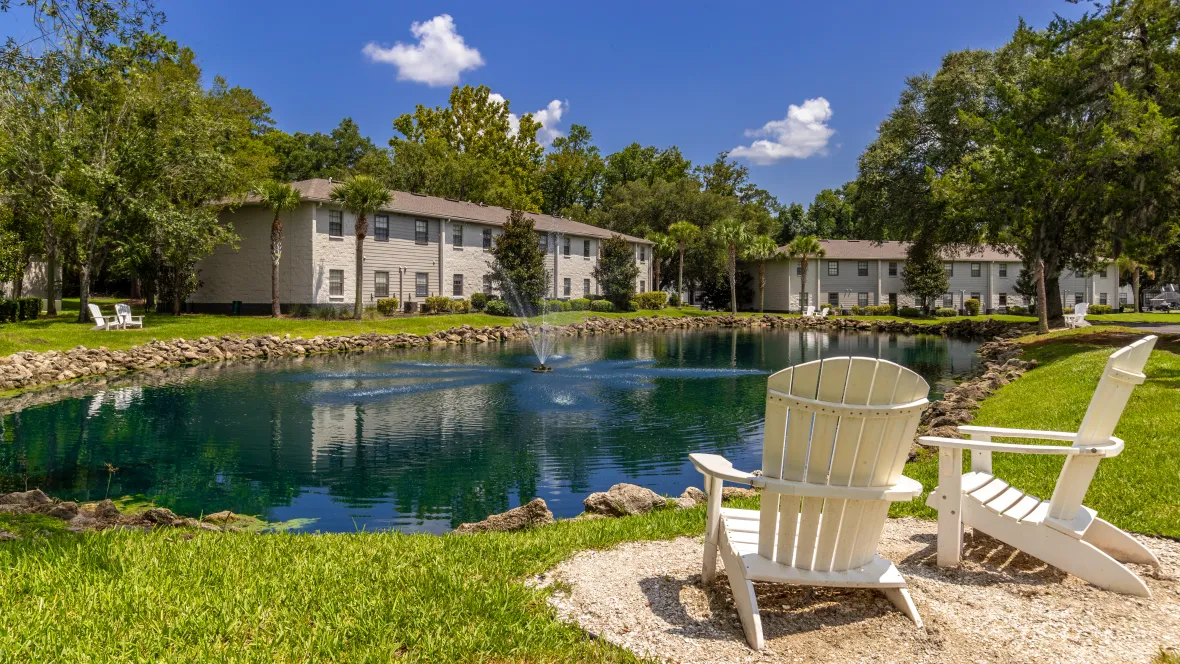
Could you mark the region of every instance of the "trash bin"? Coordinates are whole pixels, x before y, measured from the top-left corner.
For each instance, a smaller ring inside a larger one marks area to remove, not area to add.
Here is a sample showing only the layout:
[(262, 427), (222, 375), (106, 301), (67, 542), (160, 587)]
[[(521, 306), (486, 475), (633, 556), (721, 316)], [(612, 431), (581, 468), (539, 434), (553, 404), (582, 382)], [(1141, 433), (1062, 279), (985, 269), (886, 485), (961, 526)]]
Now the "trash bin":
[(241, 309), (242, 301), (238, 301), (234, 300), (231, 305), (232, 309), (231, 313), (235, 316), (240, 315)]

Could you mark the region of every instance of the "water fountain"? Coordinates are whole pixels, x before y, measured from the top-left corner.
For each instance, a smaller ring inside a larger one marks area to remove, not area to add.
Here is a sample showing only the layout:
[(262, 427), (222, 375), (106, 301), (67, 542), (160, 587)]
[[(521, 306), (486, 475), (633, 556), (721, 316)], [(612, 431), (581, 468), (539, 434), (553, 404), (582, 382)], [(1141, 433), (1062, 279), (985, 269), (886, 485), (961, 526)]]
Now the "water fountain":
[[(538, 361), (537, 365), (531, 370), (535, 373), (551, 373), (554, 369), (546, 363), (552, 353), (555, 335), (554, 326), (547, 321), (548, 305), (543, 296), (538, 302), (531, 302), (521, 295), (516, 285), (509, 279), (500, 280), (502, 298), (517, 319), (518, 323), (525, 331)], [(534, 324), (532, 319), (538, 315), (540, 319), (540, 324)], [(548, 291), (548, 283), (545, 290)]]

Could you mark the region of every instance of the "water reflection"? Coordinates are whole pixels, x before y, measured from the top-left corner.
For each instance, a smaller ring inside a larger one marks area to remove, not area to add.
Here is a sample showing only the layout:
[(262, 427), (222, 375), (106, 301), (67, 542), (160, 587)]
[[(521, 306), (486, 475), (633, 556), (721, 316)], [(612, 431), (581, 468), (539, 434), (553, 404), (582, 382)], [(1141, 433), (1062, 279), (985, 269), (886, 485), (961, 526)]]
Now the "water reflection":
[(700, 480), (685, 460), (688, 451), (722, 452), (748, 468), (757, 468), (766, 373), (813, 358), (848, 354), (888, 358), (919, 371), (939, 391), (954, 375), (970, 370), (976, 345), (938, 338), (830, 332), (726, 330), (559, 340), (549, 363), (556, 367), (553, 374), (532, 374), (528, 368), (536, 361), (527, 345), (457, 347), (233, 364), (187, 373), (184, 381), (152, 387), (127, 387), (29, 409), (5, 417), (0, 456), (0, 491), (39, 486), (59, 497), (92, 501), (110, 495), (145, 495), (182, 513), (229, 509), (275, 519), (317, 518), (312, 528), (336, 531), (371, 528), (441, 531), (541, 496), (559, 517), (579, 513), (584, 495), (629, 480), (671, 495)]

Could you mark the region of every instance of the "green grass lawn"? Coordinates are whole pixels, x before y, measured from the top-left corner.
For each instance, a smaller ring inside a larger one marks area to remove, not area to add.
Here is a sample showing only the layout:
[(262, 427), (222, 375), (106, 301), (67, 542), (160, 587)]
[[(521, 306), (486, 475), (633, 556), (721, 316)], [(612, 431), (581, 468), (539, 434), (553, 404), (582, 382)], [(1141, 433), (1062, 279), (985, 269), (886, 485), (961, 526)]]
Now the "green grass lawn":
[[(1145, 370), (1148, 380), (1134, 391), (1114, 434), (1127, 441), (1125, 451), (1119, 456), (1102, 461), (1084, 502), (1102, 517), (1123, 529), (1180, 538), (1180, 353), (1177, 342), (1161, 339)], [(1048, 430), (1077, 431), (1106, 361), (1114, 347), (1142, 335), (1126, 336), (1119, 330), (1096, 332), (1091, 327), (1089, 332), (1056, 333), (1050, 341), (1029, 338), (1025, 359), (1037, 359), (1041, 365), (984, 400), (973, 424)], [(994, 456), (995, 474), (1018, 488), (1047, 500), (1051, 495), (1064, 458), (1050, 455), (998, 454)], [(922, 482), (928, 492), (937, 485), (937, 455), (932, 453), (906, 466), (906, 474)], [(934, 517), (936, 512), (924, 506), (924, 498), (895, 505), (892, 514)]]

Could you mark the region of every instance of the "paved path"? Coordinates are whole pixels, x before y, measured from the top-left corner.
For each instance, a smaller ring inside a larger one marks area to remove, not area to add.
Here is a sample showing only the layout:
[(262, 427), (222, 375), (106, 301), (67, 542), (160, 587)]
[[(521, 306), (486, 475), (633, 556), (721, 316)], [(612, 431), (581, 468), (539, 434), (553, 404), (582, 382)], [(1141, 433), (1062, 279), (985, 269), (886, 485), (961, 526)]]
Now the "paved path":
[(1129, 322), (1125, 323), (1119, 322), (1099, 322), (1095, 321), (1092, 325), (1119, 325), (1129, 327), (1141, 328), (1153, 332), (1161, 334), (1176, 334), (1180, 335), (1180, 321), (1174, 324), (1170, 323)]

